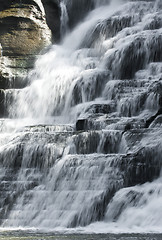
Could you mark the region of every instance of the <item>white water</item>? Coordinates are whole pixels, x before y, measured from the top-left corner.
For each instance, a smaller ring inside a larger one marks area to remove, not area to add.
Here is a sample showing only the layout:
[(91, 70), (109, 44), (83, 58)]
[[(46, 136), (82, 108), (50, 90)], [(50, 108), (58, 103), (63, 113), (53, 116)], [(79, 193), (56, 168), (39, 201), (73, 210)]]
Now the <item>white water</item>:
[(68, 23), (69, 19), (66, 5), (66, 2), (62, 1), (60, 2), (61, 14), (61, 20), (60, 18), (61, 23), (60, 30), (61, 38), (63, 38), (66, 34), (68, 30)]
[[(30, 74), (30, 85), (22, 90), (17, 90), (12, 93), (14, 103), (9, 108), (10, 115), (13, 119), (4, 120), (1, 122), (2, 128), (0, 153), (3, 168), (0, 177), (8, 189), (5, 193), (11, 195), (11, 199), (14, 203), (6, 218), (2, 223), (3, 228), (27, 228), (79, 232), (146, 232), (155, 231), (162, 232), (161, 203), (161, 178), (151, 183), (125, 188), (125, 181), (129, 181), (129, 171), (133, 174), (132, 167), (137, 161), (139, 165), (135, 167), (137, 176), (141, 166), (145, 167), (139, 159), (131, 160), (130, 156), (143, 149), (141, 157), (145, 157), (146, 165), (152, 159), (148, 158), (156, 153), (153, 164), (161, 166), (161, 139), (162, 133), (159, 127), (149, 131), (139, 129), (145, 124), (145, 119), (156, 113), (159, 107), (159, 95), (153, 91), (162, 75), (162, 66), (161, 62), (150, 63), (152, 60), (150, 56), (160, 38), (162, 31), (160, 27), (154, 30), (149, 30), (150, 22), (162, 12), (156, 8), (160, 5), (160, 1), (152, 2), (126, 2), (112, 0), (109, 5), (107, 0), (102, 2), (104, 6), (101, 6), (101, 1), (96, 1), (96, 8), (71, 32), (67, 34), (60, 45), (55, 45), (45, 54), (39, 58), (34, 69)], [(97, 120), (95, 127), (100, 130), (80, 132), (75, 133), (69, 123), (74, 124), (78, 118), (82, 119), (89, 116)], [(68, 18), (66, 6), (66, 0), (60, 4), (62, 8), (62, 36), (66, 33)], [(127, 69), (123, 70), (129, 59), (135, 65), (138, 55), (143, 60), (140, 67), (135, 68), (135, 75), (126, 73), (132, 70)], [(114, 19), (120, 20), (124, 16), (126, 20), (117, 26), (112, 34), (107, 31), (107, 19), (112, 20), (112, 28)], [(14, 166), (21, 165), (15, 174), (16, 180), (3, 180), (8, 171)], [(129, 120), (136, 130), (123, 134), (126, 125)], [(108, 205), (104, 206), (104, 200), (107, 196), (108, 190), (110, 195), (114, 196)], [(24, 125), (36, 125), (38, 124), (55, 124), (55, 126), (46, 126), (42, 125), (23, 128)], [(130, 46), (133, 46), (134, 51), (130, 57)], [(89, 225), (85, 227), (70, 228), (79, 225)], [(95, 34), (99, 27), (100, 34), (95, 38)], [(97, 104), (99, 115), (95, 114)], [(10, 95), (11, 90), (7, 90), (6, 94)], [(131, 16), (131, 24), (127, 23)], [(19, 164), (21, 153), (23, 158)], [(98, 219), (103, 220), (93, 224)], [(9, 133), (16, 130), (13, 135)], [(139, 43), (138, 38), (141, 42), (141, 48)], [(104, 105), (105, 109), (100, 109)]]
[[(162, 218), (161, 220), (162, 207), (161, 203), (162, 199), (162, 179), (161, 178), (151, 183), (147, 183), (143, 185), (130, 188), (126, 188), (122, 189), (116, 193), (112, 201), (108, 206), (106, 215), (104, 221), (91, 224), (85, 228), (69, 229), (69, 231), (79, 232), (86, 233), (149, 233), (153, 232), (156, 233), (162, 232)], [(121, 212), (123, 213), (119, 216), (118, 220), (114, 220), (117, 215)]]
[[(137, 6), (132, 3), (127, 4), (122, 8), (122, 1), (117, 0), (103, 6), (97, 6), (75, 29), (66, 36), (61, 45), (54, 45), (51, 50), (39, 58), (33, 71), (30, 77), (31, 85), (20, 91), (15, 91), (13, 94), (14, 104), (9, 107), (10, 116), (18, 118), (32, 118), (40, 119), (36, 121), (42, 123), (48, 122), (55, 123), (59, 122), (70, 123), (74, 123), (79, 116), (83, 113), (93, 99), (96, 103), (100, 103), (104, 102), (104, 98), (97, 99), (102, 96), (102, 92), (96, 94), (98, 85), (98, 74), (100, 74), (103, 82), (102, 85), (104, 88), (105, 80), (109, 81), (109, 77), (105, 78), (104, 76), (109, 75), (109, 63), (113, 57), (114, 59), (114, 63), (112, 67), (113, 72), (111, 74), (115, 74), (118, 78), (120, 75), (121, 63), (126, 60), (121, 58), (119, 62), (118, 60), (121, 54), (125, 57), (124, 53), (125, 49), (134, 39), (138, 38), (141, 34), (146, 35), (146, 45), (151, 41), (156, 41), (156, 39), (151, 40), (149, 31), (144, 32), (143, 29), (146, 26), (145, 19), (134, 27), (125, 29), (118, 34), (113, 38), (106, 39), (105, 32), (105, 20), (108, 19), (120, 9), (122, 14), (127, 14), (128, 11), (133, 11), (133, 8)], [(92, 48), (87, 48), (91, 41), (89, 37), (94, 31), (96, 26), (103, 26), (103, 34)], [(68, 19), (67, 12), (65, 8), (65, 3), (61, 1), (62, 11), (62, 26), (64, 33)], [(151, 8), (151, 4), (143, 4), (143, 9), (147, 12)], [(74, 94), (77, 86), (79, 86), (79, 101)], [(133, 21), (137, 21), (139, 17), (135, 15)], [(119, 104), (125, 105), (122, 99)], [(123, 111), (120, 105), (119, 107), (119, 111)], [(82, 104), (75, 107), (78, 103), (84, 103)], [(158, 34), (161, 34), (160, 29)], [(62, 116), (59, 118), (55, 116)]]
[[(14, 105), (10, 111), (11, 116), (15, 116), (20, 118), (25, 117), (43, 119), (52, 116), (63, 115), (63, 122), (73, 121), (74, 122), (76, 118), (74, 115), (70, 116), (71, 106), (73, 100), (72, 91), (77, 82), (81, 80), (83, 77), (88, 81), (93, 89), (92, 80), (96, 78), (99, 71), (105, 71), (100, 66), (100, 62), (103, 42), (100, 43), (97, 49), (93, 49), (91, 50), (86, 48), (80, 49), (79, 48), (84, 39), (88, 35), (90, 30), (99, 22), (111, 16), (119, 7), (122, 1), (112, 1), (110, 5), (97, 8), (89, 14), (87, 18), (74, 29), (64, 40), (62, 44), (58, 46), (54, 45), (51, 50), (40, 58), (36, 63), (36, 67), (31, 77), (32, 78), (32, 82), (30, 86), (19, 92), (15, 92), (15, 100)], [(87, 102), (86, 96), (82, 96), (82, 101)], [(63, 19), (63, 25), (65, 25), (64, 21), (68, 21)]]

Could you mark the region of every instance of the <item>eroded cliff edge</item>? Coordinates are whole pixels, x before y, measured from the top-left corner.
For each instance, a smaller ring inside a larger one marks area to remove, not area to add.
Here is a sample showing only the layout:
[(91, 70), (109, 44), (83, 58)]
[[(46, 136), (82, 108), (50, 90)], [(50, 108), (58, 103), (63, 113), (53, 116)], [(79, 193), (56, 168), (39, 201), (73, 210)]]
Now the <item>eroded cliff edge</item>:
[(0, 7), (0, 46), (1, 50), (0, 65), (0, 88), (3, 89), (22, 87), (24, 85), (23, 80), (27, 73), (29, 69), (33, 66), (33, 62), (36, 55), (40, 53), (43, 48), (51, 43), (51, 31), (48, 26), (46, 22), (45, 12), (43, 4), (40, 0), (7, 0), (3, 0)]

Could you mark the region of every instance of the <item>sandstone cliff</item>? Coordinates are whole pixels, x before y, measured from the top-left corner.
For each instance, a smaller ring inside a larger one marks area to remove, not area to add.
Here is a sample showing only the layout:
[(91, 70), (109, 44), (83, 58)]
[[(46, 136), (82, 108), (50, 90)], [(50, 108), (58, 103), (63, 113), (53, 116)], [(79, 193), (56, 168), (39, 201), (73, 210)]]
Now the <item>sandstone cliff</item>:
[(15, 88), (24, 86), (25, 82), (23, 80), (27, 73), (29, 69), (33, 66), (33, 62), (35, 57), (43, 48), (51, 43), (51, 32), (46, 22), (45, 13), (43, 5), (41, 0), (2, 0), (0, 8), (0, 56), (0, 88), (2, 89)]

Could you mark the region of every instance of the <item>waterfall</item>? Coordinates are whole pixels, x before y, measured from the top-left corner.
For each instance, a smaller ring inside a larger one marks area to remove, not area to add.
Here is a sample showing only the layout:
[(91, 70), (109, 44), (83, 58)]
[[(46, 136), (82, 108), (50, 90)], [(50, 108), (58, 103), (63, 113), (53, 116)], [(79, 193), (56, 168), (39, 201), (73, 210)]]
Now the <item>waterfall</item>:
[[(46, 54), (41, 57), (36, 63), (36, 69), (31, 77), (32, 81), (31, 85), (20, 92), (18, 91), (16, 94), (14, 103), (9, 110), (11, 116), (25, 117), (29, 116), (38, 118), (39, 117), (58, 115), (69, 112), (72, 104), (72, 99), (69, 99), (69, 93), (71, 93), (75, 87), (75, 85), (82, 77), (87, 76), (87, 81), (91, 81), (98, 76), (99, 71), (105, 74), (106, 70), (103, 70), (99, 65), (100, 57), (102, 49), (102, 41), (96, 49), (87, 49), (85, 45), (82, 50), (79, 49), (89, 33), (95, 26), (99, 22), (112, 15), (116, 11), (119, 1), (112, 1), (111, 5), (99, 7), (90, 13), (85, 20), (81, 23), (70, 33), (66, 36), (61, 45), (55, 46)], [(93, 62), (93, 55), (96, 55), (95, 62)], [(73, 122), (75, 119), (73, 115)], [(64, 107), (66, 104), (66, 110)], [(84, 97), (86, 100), (87, 96)]]
[[(149, 184), (147, 183), (143, 185), (134, 187), (128, 189), (126, 188), (119, 191), (114, 197), (112, 201), (109, 205), (105, 217), (107, 222), (113, 222), (115, 218), (121, 225), (124, 225), (131, 229), (131, 226), (138, 226), (140, 225), (143, 229), (143, 231), (147, 231), (148, 227), (157, 229), (157, 232), (161, 227), (161, 218), (160, 214), (161, 210), (162, 188), (162, 183), (160, 178), (159, 180)], [(112, 209), (117, 209), (113, 213)], [(153, 216), (156, 215), (156, 218)]]
[[(4, 105), (7, 117), (0, 120), (0, 185), (2, 193), (0, 199), (0, 225), (4, 228), (31, 228), (51, 230), (72, 229), (76, 231), (99, 232), (140, 232), (161, 231), (161, 192), (162, 116), (162, 10), (161, 0), (153, 1), (98, 0), (88, 1), (78, 1), (78, 7), (85, 10), (78, 16), (72, 14), (76, 1), (61, 1), (60, 3), (61, 11), (61, 34), (62, 38), (59, 44), (51, 46), (48, 51), (37, 59), (34, 69), (28, 74), (28, 86), (21, 89), (9, 89), (4, 91), (5, 99)], [(70, 24), (71, 19), (78, 24)]]
[(67, 32), (68, 28), (68, 20), (69, 20), (66, 4), (66, 2), (62, 1), (60, 2), (61, 14), (61, 25), (60, 29), (61, 37), (62, 39)]

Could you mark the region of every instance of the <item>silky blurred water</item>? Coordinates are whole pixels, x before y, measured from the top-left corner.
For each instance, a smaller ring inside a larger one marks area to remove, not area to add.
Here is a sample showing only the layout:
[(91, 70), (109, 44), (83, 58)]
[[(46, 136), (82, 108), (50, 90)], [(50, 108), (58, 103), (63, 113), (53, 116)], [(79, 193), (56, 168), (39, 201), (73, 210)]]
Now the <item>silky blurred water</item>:
[[(93, 10), (71, 31), (67, 31), (68, 19), (66, 4), (67, 0), (61, 0), (62, 16), (62, 42), (58, 45), (54, 45), (43, 55), (38, 60), (35, 65), (35, 69), (30, 73), (29, 85), (24, 89), (6, 90), (6, 103), (10, 119), (0, 119), (0, 127), (0, 181), (1, 185), (0, 222), (2, 227), (9, 228), (1, 233), (0, 239), (114, 239), (128, 239), (162, 240), (161, 235), (140, 235), (149, 232), (162, 233), (162, 178), (160, 178), (162, 149), (162, 132), (161, 125), (157, 126), (155, 121), (155, 128), (148, 128), (147, 123), (159, 113), (161, 99), (162, 73), (162, 58), (160, 54), (162, 38), (161, 11), (160, 1), (141, 1), (97, 0)], [(47, 230), (50, 234), (43, 234), (35, 232), (16, 231), (12, 232), (13, 228), (18, 230), (31, 228)], [(80, 229), (61, 231), (57, 234), (52, 234), (58, 228), (76, 228)], [(89, 127), (75, 128), (78, 122)], [(132, 232), (142, 234), (138, 235), (131, 235)], [(154, 27), (154, 21), (157, 17), (157, 23)], [(160, 179), (149, 183), (158, 177)], [(107, 235), (97, 235), (103, 232)], [(122, 236), (121, 233), (130, 233)]]

